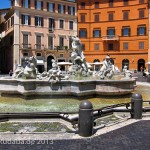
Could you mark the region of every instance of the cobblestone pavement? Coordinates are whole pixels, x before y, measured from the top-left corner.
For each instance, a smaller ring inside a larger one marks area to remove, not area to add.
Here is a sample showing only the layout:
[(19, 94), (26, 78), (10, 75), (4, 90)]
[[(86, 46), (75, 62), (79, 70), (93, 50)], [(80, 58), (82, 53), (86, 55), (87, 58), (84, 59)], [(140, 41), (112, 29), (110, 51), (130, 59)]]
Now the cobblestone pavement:
[[(91, 138), (79, 138), (72, 139), (71, 135), (70, 138), (66, 139), (61, 138), (57, 139), (53, 139), (53, 135), (48, 135), (52, 137), (48, 140), (42, 139), (44, 140), (27, 140), (23, 141), (22, 139), (18, 145), (17, 143), (13, 144), (11, 142), (8, 144), (1, 139), (0, 142), (0, 149), (3, 150), (54, 150), (150, 150), (150, 120), (141, 120), (112, 131), (95, 136)], [(29, 139), (34, 139), (31, 134)], [(101, 129), (97, 132), (101, 133), (100, 132), (105, 129)], [(40, 136), (42, 137), (45, 135), (41, 134)]]
[[(62, 135), (58, 134), (43, 134), (35, 135), (37, 134), (32, 135), (32, 134), (27, 135), (21, 134), (23, 135), (19, 135), (11, 134), (13, 135), (5, 134), (6, 135), (0, 134), (0, 150), (150, 150), (150, 120), (141, 120), (114, 130), (108, 132), (106, 133), (102, 131), (105, 129), (99, 129), (98, 134), (99, 135), (93, 136), (90, 138), (78, 138), (78, 136), (73, 133), (64, 136), (62, 133)], [(138, 77), (137, 81), (143, 82), (144, 85), (147, 80), (143, 77), (141, 73), (138, 73), (133, 76)], [(77, 136), (77, 139), (72, 137)], [(29, 136), (26, 139), (25, 136)], [(9, 140), (11, 139), (12, 141)]]

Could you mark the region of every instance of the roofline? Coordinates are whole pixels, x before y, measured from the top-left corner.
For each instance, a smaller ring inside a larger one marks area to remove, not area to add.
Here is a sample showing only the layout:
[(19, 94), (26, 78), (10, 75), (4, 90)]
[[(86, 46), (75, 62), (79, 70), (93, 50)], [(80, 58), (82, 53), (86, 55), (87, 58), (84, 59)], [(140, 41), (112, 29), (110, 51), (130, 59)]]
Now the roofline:
[(0, 9), (0, 12), (10, 10), (10, 8), (3, 8), (5, 9)]

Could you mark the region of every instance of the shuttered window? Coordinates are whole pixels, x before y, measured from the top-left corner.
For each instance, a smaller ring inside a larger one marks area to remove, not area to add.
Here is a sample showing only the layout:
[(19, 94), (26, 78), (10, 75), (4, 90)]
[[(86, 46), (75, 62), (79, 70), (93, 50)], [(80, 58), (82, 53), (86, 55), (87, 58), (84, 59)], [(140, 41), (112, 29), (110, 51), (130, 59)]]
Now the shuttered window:
[(21, 19), (22, 24), (25, 25), (31, 25), (31, 17), (28, 15), (26, 15), (22, 14)]
[(35, 26), (43, 26), (44, 25), (43, 21), (43, 17), (35, 16)]
[(100, 18), (99, 19), (99, 14), (94, 14), (94, 20), (95, 22), (99, 22)]
[(138, 26), (137, 31), (137, 35), (146, 35), (146, 26), (144, 25), (142, 26)]

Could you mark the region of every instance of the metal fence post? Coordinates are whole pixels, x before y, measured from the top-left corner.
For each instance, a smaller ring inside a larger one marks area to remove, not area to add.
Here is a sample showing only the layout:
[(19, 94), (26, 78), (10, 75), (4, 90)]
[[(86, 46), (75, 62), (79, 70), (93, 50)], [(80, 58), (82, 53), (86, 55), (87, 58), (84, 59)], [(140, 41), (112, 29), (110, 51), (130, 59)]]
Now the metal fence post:
[(79, 135), (85, 137), (87, 137), (92, 136), (93, 132), (93, 107), (92, 103), (86, 100), (84, 101), (82, 101), (79, 107), (79, 120), (78, 124), (79, 130)]
[(136, 119), (142, 119), (142, 115), (143, 103), (142, 95), (138, 93), (134, 93), (133, 95), (132, 93), (131, 102), (131, 118)]

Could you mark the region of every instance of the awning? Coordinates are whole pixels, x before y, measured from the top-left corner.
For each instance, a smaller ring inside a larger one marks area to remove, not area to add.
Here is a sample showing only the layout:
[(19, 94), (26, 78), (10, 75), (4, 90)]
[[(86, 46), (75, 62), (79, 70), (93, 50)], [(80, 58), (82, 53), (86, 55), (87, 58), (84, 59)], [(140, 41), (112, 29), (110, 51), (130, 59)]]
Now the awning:
[(72, 65), (74, 63), (66, 62), (59, 62), (56, 64), (61, 65)]
[(37, 59), (37, 65), (44, 65), (44, 61), (42, 60)]

